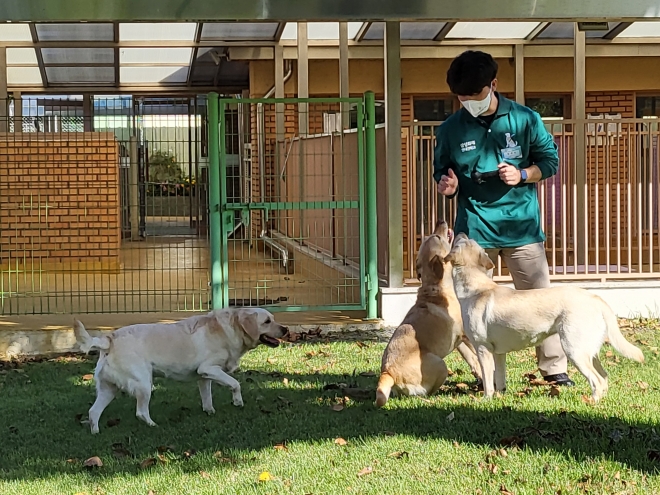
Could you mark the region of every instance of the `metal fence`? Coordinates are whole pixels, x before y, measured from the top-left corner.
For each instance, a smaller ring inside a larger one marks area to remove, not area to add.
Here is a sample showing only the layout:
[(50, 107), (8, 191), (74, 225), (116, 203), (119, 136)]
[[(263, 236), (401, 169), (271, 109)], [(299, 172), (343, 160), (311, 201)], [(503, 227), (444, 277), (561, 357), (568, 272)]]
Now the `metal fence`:
[(7, 110), (0, 125), (0, 314), (59, 313), (159, 312), (204, 310), (209, 307), (208, 202), (207, 169), (208, 161), (206, 97), (158, 98), (109, 96), (83, 97), (23, 97), (20, 106), (12, 101), (2, 103)]
[[(660, 274), (660, 233), (658, 227), (660, 212), (659, 191), (660, 132), (657, 119), (611, 119), (607, 118), (583, 121), (561, 120), (546, 121), (546, 126), (554, 137), (559, 150), (560, 166), (556, 176), (540, 183), (537, 187), (543, 228), (546, 234), (546, 249), (552, 280), (596, 280), (657, 278)], [(437, 218), (441, 217), (452, 221), (455, 217), (455, 200), (439, 199), (432, 176), (433, 149), (438, 122), (417, 122), (405, 127), (404, 139), (408, 153), (406, 163), (411, 180), (409, 193), (411, 204), (407, 220), (406, 245), (409, 275), (414, 274), (414, 257), (422, 238), (430, 232)], [(584, 128), (585, 140), (584, 149), (576, 153), (575, 132), (579, 125)], [(500, 261), (495, 273), (496, 280), (510, 280), (505, 266)], [(579, 152), (585, 165), (584, 174), (579, 174), (575, 162)]]
[[(219, 99), (219, 212), (221, 229), (218, 233), (217, 271), (214, 280), (214, 300), (218, 306), (237, 305), (256, 305), (268, 307), (275, 311), (363, 309), (369, 307), (370, 313), (375, 318), (375, 293), (377, 289), (375, 239), (370, 243), (372, 256), (367, 258), (368, 231), (375, 232), (375, 185), (365, 188), (365, 173), (375, 174), (375, 156), (366, 167), (365, 141), (374, 142), (375, 108), (371, 96), (369, 119), (365, 119), (365, 102), (364, 98), (292, 99)], [(234, 113), (238, 118), (234, 127), (230, 118)]]

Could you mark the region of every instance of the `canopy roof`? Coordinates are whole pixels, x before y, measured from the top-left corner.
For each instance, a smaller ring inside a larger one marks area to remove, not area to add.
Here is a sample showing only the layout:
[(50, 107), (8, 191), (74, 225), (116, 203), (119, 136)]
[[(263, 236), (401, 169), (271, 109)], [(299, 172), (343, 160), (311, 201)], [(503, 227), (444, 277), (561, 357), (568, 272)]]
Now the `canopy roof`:
[[(8, 86), (13, 87), (64, 89), (71, 87), (109, 88), (114, 87), (216, 87), (224, 91), (237, 91), (247, 87), (249, 75), (247, 61), (228, 61), (227, 50), (234, 46), (268, 47), (277, 44), (293, 44), (297, 38), (296, 22), (120, 23), (36, 23), (20, 22), (0, 24), (0, 45), (7, 46)], [(569, 42), (573, 37), (573, 23), (569, 22), (401, 22), (401, 38), (403, 43), (437, 44), (481, 41), (485, 44), (509, 41), (513, 43), (555, 43), (562, 40)], [(588, 43), (604, 43), (610, 40), (660, 38), (660, 21), (640, 21), (636, 22), (608, 22), (597, 30), (586, 30)], [(352, 45), (382, 44), (384, 22), (348, 22), (348, 37)], [(310, 43), (336, 45), (339, 34), (339, 22), (309, 22), (308, 36)]]

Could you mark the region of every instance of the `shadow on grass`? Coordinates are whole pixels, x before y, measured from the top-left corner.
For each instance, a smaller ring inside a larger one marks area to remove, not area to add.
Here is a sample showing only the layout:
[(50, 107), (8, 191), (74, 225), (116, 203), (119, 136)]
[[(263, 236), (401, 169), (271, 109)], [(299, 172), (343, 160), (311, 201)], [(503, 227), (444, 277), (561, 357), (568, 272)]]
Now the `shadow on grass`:
[[(91, 436), (87, 425), (80, 424), (94, 398), (93, 384), (81, 378), (94, 367), (93, 361), (74, 362), (29, 364), (20, 372), (5, 369), (0, 388), (0, 436), (0, 477), (7, 479), (41, 479), (65, 473), (80, 473), (82, 460), (97, 454), (105, 461), (104, 476), (120, 473), (138, 473), (140, 461), (157, 455), (158, 447), (172, 445), (179, 455), (187, 449), (194, 449), (197, 455), (180, 469), (199, 470), (195, 458), (204, 459), (219, 451), (229, 459), (227, 464), (249, 462), (253, 453), (285, 441), (321, 442), (339, 437), (351, 439), (398, 435), (412, 436), (422, 439), (441, 439), (493, 447), (506, 437), (518, 437), (530, 451), (554, 451), (581, 461), (605, 457), (644, 472), (654, 472), (659, 464), (646, 456), (648, 450), (660, 447), (660, 441), (651, 422), (628, 424), (616, 419), (573, 413), (541, 414), (505, 406), (497, 401), (486, 407), (477, 402), (431, 403), (416, 399), (393, 400), (387, 409), (378, 410), (369, 402), (352, 402), (339, 412), (329, 407), (341, 393), (336, 389), (324, 390), (324, 385), (352, 381), (360, 387), (375, 389), (376, 378), (326, 373), (316, 374), (293, 374), (246, 371), (235, 375), (243, 385), (244, 409), (230, 406), (230, 393), (225, 389), (214, 385), (215, 416), (208, 416), (202, 412), (196, 385), (159, 380), (151, 402), (151, 414), (158, 427), (149, 428), (134, 417), (135, 400), (125, 395), (119, 396), (107, 409), (102, 418), (100, 435)], [(122, 458), (115, 457), (119, 444), (122, 449)], [(453, 422), (445, 419), (450, 413), (454, 413)], [(120, 423), (110, 428), (108, 420)]]

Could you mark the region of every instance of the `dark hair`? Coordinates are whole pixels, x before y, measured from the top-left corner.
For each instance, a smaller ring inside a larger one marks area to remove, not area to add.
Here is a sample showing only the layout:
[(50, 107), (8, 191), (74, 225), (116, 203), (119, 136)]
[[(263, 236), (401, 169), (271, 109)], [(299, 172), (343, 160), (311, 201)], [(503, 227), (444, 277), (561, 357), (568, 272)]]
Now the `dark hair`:
[(464, 52), (453, 60), (447, 73), (447, 83), (450, 89), (455, 95), (466, 96), (471, 96), (480, 93), (484, 87), (489, 86), (496, 77), (498, 69), (498, 65), (490, 54), (479, 51), (473, 51), (469, 50)]

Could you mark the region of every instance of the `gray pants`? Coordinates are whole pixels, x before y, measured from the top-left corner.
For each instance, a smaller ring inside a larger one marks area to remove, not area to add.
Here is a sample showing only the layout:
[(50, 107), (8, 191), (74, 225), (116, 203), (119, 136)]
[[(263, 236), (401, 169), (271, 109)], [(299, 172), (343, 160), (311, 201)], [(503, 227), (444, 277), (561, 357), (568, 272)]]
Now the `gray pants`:
[[(493, 262), (497, 264), (497, 257), (499, 253), (511, 273), (515, 289), (522, 290), (544, 288), (550, 287), (549, 270), (544, 245), (540, 243), (522, 246), (517, 248), (487, 249), (487, 253)], [(542, 342), (536, 349), (539, 370), (543, 376), (567, 373), (567, 359), (560, 342), (559, 334), (555, 334)]]

